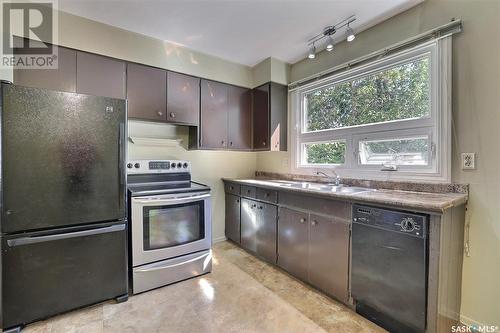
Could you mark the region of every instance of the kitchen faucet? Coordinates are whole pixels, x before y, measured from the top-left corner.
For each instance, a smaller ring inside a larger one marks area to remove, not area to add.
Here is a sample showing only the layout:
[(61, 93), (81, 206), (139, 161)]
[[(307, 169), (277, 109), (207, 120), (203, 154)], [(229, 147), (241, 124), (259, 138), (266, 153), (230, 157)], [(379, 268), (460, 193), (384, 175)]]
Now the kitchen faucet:
[(332, 169), (331, 171), (334, 173), (334, 177), (330, 176), (325, 173), (321, 171), (317, 171), (316, 174), (318, 175), (322, 175), (328, 178), (332, 181), (333, 181), (334, 185), (337, 186), (341, 185), (341, 180), (340, 176), (336, 173), (336, 171)]

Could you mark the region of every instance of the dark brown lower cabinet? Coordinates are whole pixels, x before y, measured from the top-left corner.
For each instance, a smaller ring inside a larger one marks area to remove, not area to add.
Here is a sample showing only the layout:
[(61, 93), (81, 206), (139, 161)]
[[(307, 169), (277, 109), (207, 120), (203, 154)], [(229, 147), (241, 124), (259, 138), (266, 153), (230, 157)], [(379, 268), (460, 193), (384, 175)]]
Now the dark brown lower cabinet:
[(349, 224), (337, 221), (331, 217), (326, 217), (310, 214), (309, 244), (308, 261), (309, 266), (308, 273), (308, 282), (330, 295), (342, 301), (347, 301), (348, 281), (349, 249)]
[(302, 212), (280, 207), (278, 227), (278, 265), (293, 275), (302, 280), (307, 281), (308, 277), (308, 256), (309, 238), (308, 215), (307, 213)]
[(349, 228), (348, 223), (337, 221), (332, 217), (326, 217), (285, 208), (280, 208), (278, 231), (278, 265), (298, 278), (309, 283), (319, 289), (341, 301), (347, 301), (348, 295), (349, 235)]
[(253, 186), (240, 185), (229, 182), (225, 182), (226, 200), (226, 236), (257, 256), (271, 263), (276, 264), (294, 276), (310, 284), (342, 302), (348, 302), (349, 252), (349, 238), (350, 204), (345, 202), (318, 198), (286, 192), (278, 192)]
[(254, 253), (265, 260), (272, 263), (276, 263), (276, 231), (277, 209), (276, 205), (271, 205), (249, 199), (241, 198), (241, 246)]
[(239, 244), (240, 242), (240, 197), (235, 195), (226, 194), (225, 199), (225, 234), (227, 238)]

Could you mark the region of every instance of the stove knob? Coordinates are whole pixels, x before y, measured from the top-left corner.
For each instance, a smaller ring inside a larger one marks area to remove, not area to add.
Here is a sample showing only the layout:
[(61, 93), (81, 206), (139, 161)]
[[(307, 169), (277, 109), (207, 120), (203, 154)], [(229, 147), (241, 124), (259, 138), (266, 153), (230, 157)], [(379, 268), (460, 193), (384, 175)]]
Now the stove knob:
[(176, 163), (171, 163), (171, 168), (176, 168)]
[(407, 232), (411, 232), (415, 230), (415, 223), (413, 219), (411, 218), (404, 218), (401, 222), (401, 227), (403, 231)]
[(183, 168), (188, 168), (188, 163), (184, 163), (183, 166)]
[(128, 163), (127, 166), (127, 168), (131, 169), (133, 166), (133, 164), (132, 163)]
[(135, 165), (135, 168), (140, 168), (140, 164), (139, 163), (135, 163), (134, 167)]
[(182, 168), (182, 163), (179, 162), (177, 165), (177, 168)]

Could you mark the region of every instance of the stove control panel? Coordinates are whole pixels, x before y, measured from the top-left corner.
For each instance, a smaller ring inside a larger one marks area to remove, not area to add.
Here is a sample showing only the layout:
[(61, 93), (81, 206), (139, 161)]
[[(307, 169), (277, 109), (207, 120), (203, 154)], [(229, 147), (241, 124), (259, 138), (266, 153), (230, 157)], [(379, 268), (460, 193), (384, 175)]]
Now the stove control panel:
[(143, 174), (166, 173), (175, 173), (184, 172), (191, 173), (191, 167), (190, 162), (186, 161), (176, 160), (133, 160), (128, 162), (126, 166), (128, 174)]

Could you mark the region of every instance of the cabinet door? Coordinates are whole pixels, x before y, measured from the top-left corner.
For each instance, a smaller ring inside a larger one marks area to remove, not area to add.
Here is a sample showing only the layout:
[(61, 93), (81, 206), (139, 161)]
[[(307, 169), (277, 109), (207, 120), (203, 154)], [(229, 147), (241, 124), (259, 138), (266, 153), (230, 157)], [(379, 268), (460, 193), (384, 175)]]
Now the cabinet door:
[(271, 151), (287, 151), (287, 131), (288, 111), (287, 107), (288, 99), (288, 90), (287, 86), (282, 85), (272, 82), (270, 85), (270, 132), (271, 137), (270, 140), (271, 145), (270, 148)]
[(87, 94), (122, 99), (126, 98), (125, 86), (126, 82), (126, 66), (125, 62), (93, 54), (77, 51), (77, 66), (76, 77), (77, 83), (76, 87), (77, 93)]
[(259, 87), (253, 89), (253, 132), (254, 136), (253, 143), (253, 148), (259, 150), (265, 150), (269, 149), (269, 119), (270, 113), (269, 106), (269, 92), (270, 94), (269, 84), (266, 84)]
[(201, 139), (200, 144), (201, 148), (222, 149), (227, 148), (227, 85), (213, 81), (201, 80)]
[(228, 88), (228, 149), (242, 149), (244, 150), (252, 148), (251, 135), (252, 126), (251, 109), (251, 90), (245, 88), (230, 86)]
[(275, 264), (277, 259), (276, 246), (277, 218), (277, 206), (261, 203), (257, 203), (257, 235), (256, 254), (271, 263)]
[(308, 260), (309, 264), (309, 282), (314, 286), (341, 301), (347, 301), (348, 283), (349, 243), (349, 227), (347, 223), (339, 222), (332, 218), (328, 218), (311, 214), (310, 219), (310, 233), (309, 256)]
[(286, 208), (280, 208), (279, 212), (278, 227), (278, 265), (293, 275), (302, 280), (307, 281), (308, 275), (308, 230), (308, 214)]
[(133, 118), (158, 121), (166, 121), (166, 71), (142, 65), (128, 63), (127, 68), (127, 88), (128, 110), (128, 117)]
[(257, 251), (257, 201), (241, 198), (241, 246), (246, 249), (252, 252), (256, 253)]
[(52, 46), (58, 51), (58, 68), (49, 70), (45, 69), (14, 69), (13, 74), (13, 80), (14, 84), (23, 86), (69, 92), (76, 92), (76, 51), (62, 47)]
[(193, 125), (199, 125), (200, 100), (200, 79), (198, 78), (182, 74), (171, 72), (167, 72), (167, 121), (175, 123), (179, 123)]
[(225, 234), (227, 238), (237, 243), (240, 243), (240, 197), (226, 193), (225, 198)]

